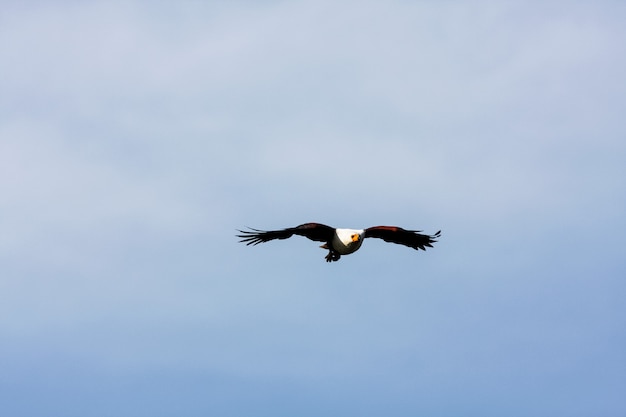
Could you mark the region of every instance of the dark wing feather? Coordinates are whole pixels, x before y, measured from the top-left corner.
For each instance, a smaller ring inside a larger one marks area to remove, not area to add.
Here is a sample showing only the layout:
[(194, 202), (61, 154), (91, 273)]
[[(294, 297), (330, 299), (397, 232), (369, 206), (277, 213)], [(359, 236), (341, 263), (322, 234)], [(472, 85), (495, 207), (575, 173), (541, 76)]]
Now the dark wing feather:
[(418, 249), (425, 250), (426, 247), (432, 247), (432, 245), (440, 235), (441, 231), (439, 231), (432, 235), (419, 234), (420, 231), (408, 230), (394, 226), (376, 226), (365, 229), (365, 238), (370, 237), (383, 239), (384, 241), (403, 245), (419, 250)]
[(323, 242), (328, 242), (332, 239), (335, 229), (329, 226), (317, 223), (307, 223), (292, 228), (288, 228), (280, 230), (266, 231), (250, 228), (246, 231), (238, 230), (241, 234), (236, 236), (242, 239), (239, 241), (248, 245), (255, 245), (277, 239), (287, 239), (294, 235), (304, 236), (311, 240)]

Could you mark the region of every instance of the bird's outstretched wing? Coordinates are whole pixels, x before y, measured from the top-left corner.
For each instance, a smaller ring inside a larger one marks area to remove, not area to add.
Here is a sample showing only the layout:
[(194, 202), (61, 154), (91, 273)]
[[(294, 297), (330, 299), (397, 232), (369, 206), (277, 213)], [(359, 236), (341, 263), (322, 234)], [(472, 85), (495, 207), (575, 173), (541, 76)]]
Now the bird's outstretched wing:
[(441, 231), (439, 231), (432, 235), (419, 234), (420, 231), (408, 230), (394, 226), (376, 226), (365, 229), (365, 238), (370, 237), (383, 239), (384, 241), (403, 245), (419, 250), (420, 249), (425, 250), (426, 247), (432, 247), (432, 243), (435, 243), (437, 238), (440, 237)]
[(329, 242), (332, 240), (335, 228), (317, 223), (306, 223), (295, 227), (271, 231), (266, 231), (250, 228), (246, 231), (238, 230), (241, 234), (236, 236), (242, 239), (239, 241), (248, 245), (255, 245), (277, 239), (287, 239), (294, 235), (304, 236), (311, 240), (323, 242)]

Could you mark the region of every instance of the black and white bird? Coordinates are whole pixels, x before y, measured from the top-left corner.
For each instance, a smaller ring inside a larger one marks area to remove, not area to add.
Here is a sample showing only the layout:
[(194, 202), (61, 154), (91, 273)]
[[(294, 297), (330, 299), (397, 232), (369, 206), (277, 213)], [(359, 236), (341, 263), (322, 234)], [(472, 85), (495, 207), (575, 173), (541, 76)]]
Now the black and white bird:
[(321, 248), (329, 250), (325, 258), (327, 262), (338, 261), (342, 255), (347, 255), (355, 252), (360, 248), (364, 238), (378, 238), (388, 242), (399, 244), (418, 250), (423, 250), (435, 243), (440, 236), (440, 230), (432, 235), (426, 235), (414, 230), (408, 230), (395, 226), (377, 226), (361, 229), (334, 228), (320, 223), (306, 223), (295, 227), (280, 230), (266, 231), (250, 228), (246, 231), (238, 230), (242, 234), (237, 235), (245, 245), (255, 245), (277, 239), (287, 239), (294, 235), (303, 236), (313, 241), (324, 242)]

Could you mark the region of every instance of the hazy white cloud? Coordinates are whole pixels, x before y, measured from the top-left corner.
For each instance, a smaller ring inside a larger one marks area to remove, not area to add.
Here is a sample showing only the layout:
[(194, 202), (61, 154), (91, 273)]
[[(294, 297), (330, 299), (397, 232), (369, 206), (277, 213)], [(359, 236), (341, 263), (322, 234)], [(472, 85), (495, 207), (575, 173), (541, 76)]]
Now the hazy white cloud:
[[(178, 190), (180, 178), (165, 171), (158, 175), (147, 177), (145, 172), (136, 171), (127, 163), (118, 163), (113, 155), (101, 155), (98, 148), (75, 138), (67, 138), (53, 125), (30, 126), (24, 123), (5, 124), (0, 132), (3, 139), (0, 145), (0, 186), (3, 190), (0, 201), (3, 208), (1, 245), (3, 252), (19, 259), (35, 262), (42, 256), (50, 260), (61, 255), (60, 264), (77, 260), (86, 242), (106, 242), (120, 233), (124, 234), (132, 230), (171, 234), (189, 234), (200, 228), (206, 228), (210, 212), (217, 207), (199, 206), (187, 192)], [(205, 191), (213, 194), (213, 188)]]

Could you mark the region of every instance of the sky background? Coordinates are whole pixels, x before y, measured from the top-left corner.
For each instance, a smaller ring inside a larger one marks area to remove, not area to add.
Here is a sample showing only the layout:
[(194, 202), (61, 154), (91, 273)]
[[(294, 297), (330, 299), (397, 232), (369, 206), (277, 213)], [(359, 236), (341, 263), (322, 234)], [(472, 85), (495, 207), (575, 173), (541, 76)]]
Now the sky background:
[[(248, 2), (5, 2), (0, 18), (0, 414), (8, 416), (471, 416), (626, 416), (626, 67), (626, 3), (618, 1), (571, 2), (311, 1)], [(355, 229), (383, 224), (443, 233), (435, 247), (424, 252), (371, 239), (357, 252), (329, 265), (317, 243), (300, 237), (247, 248), (234, 237), (238, 228), (279, 229), (311, 221)]]

